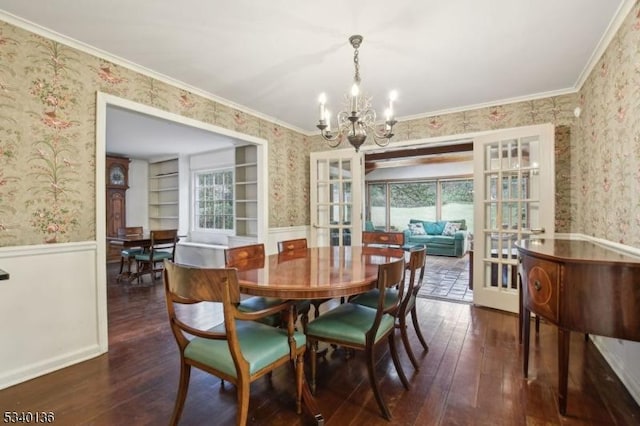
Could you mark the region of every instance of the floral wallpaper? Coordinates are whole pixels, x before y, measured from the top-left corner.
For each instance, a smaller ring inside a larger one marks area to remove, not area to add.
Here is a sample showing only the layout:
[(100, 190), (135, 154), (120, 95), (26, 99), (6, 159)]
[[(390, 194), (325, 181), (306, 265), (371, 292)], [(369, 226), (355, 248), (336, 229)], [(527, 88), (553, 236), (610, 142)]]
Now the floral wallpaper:
[(616, 35), (579, 92), (579, 102), (582, 113), (575, 126), (576, 137), (571, 148), (576, 163), (571, 176), (574, 198), (571, 214), (575, 231), (600, 238), (640, 248), (640, 6), (637, 1)]
[[(309, 225), (309, 152), (327, 149), (319, 136), (310, 137), (186, 91), (0, 21), (0, 246), (91, 240), (95, 238), (95, 97), (98, 90), (267, 140), (269, 152), (269, 194), (270, 206), (269, 227)], [(576, 232), (640, 247), (640, 117), (640, 9), (636, 4), (579, 93), (483, 108), (405, 121), (396, 124), (395, 140), (399, 141), (551, 122), (556, 125), (556, 231)], [(579, 104), (583, 114), (577, 119), (572, 113)]]
[(282, 208), (270, 210), (270, 227), (308, 224), (308, 161), (309, 143), (304, 135), (178, 88), (0, 21), (0, 246), (95, 240), (95, 115), (96, 92), (101, 91), (267, 140), (270, 160), (269, 175), (279, 177), (269, 182), (270, 201)]

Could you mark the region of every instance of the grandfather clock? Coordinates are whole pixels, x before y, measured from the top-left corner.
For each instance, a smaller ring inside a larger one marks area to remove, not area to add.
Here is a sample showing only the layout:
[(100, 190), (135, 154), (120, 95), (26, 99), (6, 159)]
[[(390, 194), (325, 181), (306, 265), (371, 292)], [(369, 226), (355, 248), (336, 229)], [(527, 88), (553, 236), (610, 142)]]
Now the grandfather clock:
[(106, 197), (107, 237), (117, 236), (117, 232), (119, 228), (126, 227), (126, 211), (125, 194), (128, 187), (128, 175), (129, 159), (124, 157), (106, 156)]

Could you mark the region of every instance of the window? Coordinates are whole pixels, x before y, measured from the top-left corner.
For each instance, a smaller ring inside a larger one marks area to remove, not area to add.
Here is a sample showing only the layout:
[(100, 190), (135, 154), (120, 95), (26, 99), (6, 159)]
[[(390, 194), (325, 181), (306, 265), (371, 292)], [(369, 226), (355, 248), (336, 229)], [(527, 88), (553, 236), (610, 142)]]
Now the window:
[(473, 232), (473, 180), (465, 178), (454, 178), (452, 179), (439, 179), (420, 181), (398, 181), (372, 182), (367, 185), (367, 218), (377, 227), (383, 227), (390, 230), (404, 230), (411, 219), (419, 219), (431, 221), (453, 219), (465, 219), (469, 230)]
[(234, 182), (233, 169), (222, 169), (220, 170), (201, 171), (194, 173), (194, 228), (197, 230), (230, 231), (234, 231)]

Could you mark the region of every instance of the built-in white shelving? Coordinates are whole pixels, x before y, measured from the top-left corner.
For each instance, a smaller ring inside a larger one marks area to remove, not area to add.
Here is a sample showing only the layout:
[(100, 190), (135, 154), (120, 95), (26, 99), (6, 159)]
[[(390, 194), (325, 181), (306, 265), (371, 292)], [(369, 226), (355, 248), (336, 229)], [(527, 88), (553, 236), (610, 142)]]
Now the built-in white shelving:
[(179, 216), (179, 168), (177, 159), (168, 160), (151, 163), (149, 165), (149, 225), (150, 229), (177, 229)]
[(249, 145), (236, 148), (235, 169), (235, 204), (236, 236), (241, 237), (257, 237), (258, 233), (258, 177), (257, 146)]

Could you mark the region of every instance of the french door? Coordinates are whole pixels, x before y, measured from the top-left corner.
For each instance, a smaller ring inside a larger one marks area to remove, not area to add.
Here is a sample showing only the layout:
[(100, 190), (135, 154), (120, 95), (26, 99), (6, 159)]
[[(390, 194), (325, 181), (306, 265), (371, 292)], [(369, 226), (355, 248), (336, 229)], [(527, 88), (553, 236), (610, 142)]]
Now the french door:
[(363, 154), (355, 152), (352, 148), (344, 150), (316, 152), (310, 154), (310, 167), (311, 225), (310, 242), (311, 246), (344, 246), (361, 244), (362, 218), (362, 195), (364, 191), (362, 162)]
[(517, 249), (515, 243), (524, 238), (553, 236), (555, 215), (554, 127), (550, 124), (498, 131), (474, 139), (474, 212), (475, 232), (473, 244), (474, 251), (473, 280), (474, 303), (510, 312), (518, 312)]

